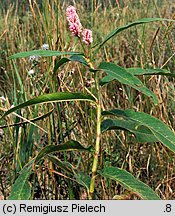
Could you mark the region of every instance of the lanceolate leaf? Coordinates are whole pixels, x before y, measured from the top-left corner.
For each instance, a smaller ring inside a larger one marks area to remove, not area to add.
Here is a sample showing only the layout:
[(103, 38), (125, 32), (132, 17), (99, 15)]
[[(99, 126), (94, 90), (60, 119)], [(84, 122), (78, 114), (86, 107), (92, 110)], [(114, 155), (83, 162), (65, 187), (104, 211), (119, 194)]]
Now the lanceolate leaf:
[(73, 175), (75, 174), (71, 168), (71, 164), (69, 164), (65, 162), (62, 163), (62, 162), (56, 159), (56, 157), (48, 154), (50, 154), (61, 151), (92, 151), (90, 150), (94, 147), (91, 146), (87, 148), (83, 147), (79, 142), (73, 140), (69, 140), (64, 144), (60, 144), (56, 146), (52, 145), (47, 146), (40, 151), (37, 156), (28, 163), (21, 171), (19, 176), (16, 180), (12, 187), (11, 193), (10, 194), (9, 199), (14, 200), (25, 200), (29, 199), (31, 195), (31, 191), (30, 186), (28, 182), (28, 180), (32, 170), (32, 166), (34, 163), (38, 163), (42, 158), (46, 156), (54, 163), (66, 171)]
[(154, 142), (158, 141), (158, 140), (149, 128), (141, 124), (140, 124), (136, 121), (129, 119), (131, 118), (124, 117), (126, 118), (120, 117), (116, 117), (116, 119), (107, 119), (102, 122), (101, 127), (102, 132), (104, 132), (108, 130), (119, 129), (125, 130), (130, 132), (135, 135), (135, 139), (136, 138), (138, 142)]
[(33, 161), (28, 163), (21, 171), (19, 176), (16, 180), (12, 187), (10, 195), (8, 199), (11, 200), (26, 200), (30, 199), (31, 194), (31, 190), (30, 186), (28, 182), (28, 179), (31, 173), (32, 169), (32, 165), (34, 161), (32, 160)]
[(160, 120), (148, 114), (141, 112), (136, 112), (133, 110), (117, 110), (117, 109), (115, 110), (105, 111), (101, 114), (106, 115), (112, 115), (125, 118), (126, 119), (130, 119), (130, 121), (132, 121), (137, 122), (138, 126), (141, 126), (146, 127), (150, 130), (157, 140), (163, 144), (175, 153), (175, 133), (164, 123)]
[(0, 129), (3, 128), (15, 126), (22, 125), (32, 122), (36, 122), (37, 121), (42, 120), (50, 115), (51, 115), (51, 114), (54, 110), (54, 108), (48, 112), (47, 113), (42, 115), (42, 116), (37, 117), (33, 119), (28, 120), (30, 121), (25, 121), (13, 124), (0, 126)]
[(79, 184), (85, 187), (86, 187), (87, 191), (89, 191), (91, 178), (86, 173), (80, 172), (75, 171), (74, 173), (74, 177)]
[(86, 174), (82, 172), (79, 172), (69, 163), (68, 162), (59, 160), (58, 158), (52, 155), (47, 155), (47, 158), (51, 161), (57, 166), (62, 169), (67, 173), (73, 176), (76, 181), (77, 182), (81, 185), (85, 187), (86, 187), (87, 190), (89, 190), (90, 183), (91, 177)]
[(133, 26), (140, 25), (140, 24), (144, 24), (155, 21), (175, 21), (173, 20), (168, 19), (156, 18), (143, 18), (145, 19), (141, 19), (128, 24), (117, 28), (111, 32), (111, 33), (106, 36), (104, 40), (100, 43), (94, 52), (94, 56), (102, 46), (110, 39), (115, 36), (119, 33)]
[(83, 147), (79, 142), (72, 140), (67, 141), (66, 143), (57, 145), (51, 145), (47, 146), (40, 151), (37, 156), (35, 161), (36, 163), (42, 158), (49, 154), (61, 151), (76, 151), (74, 150), (79, 151), (91, 151), (92, 147), (93, 146), (91, 146), (87, 148)]
[(55, 156), (51, 155), (47, 155), (47, 158), (58, 167), (62, 169), (69, 174), (73, 174), (72, 175), (74, 174), (73, 170), (74, 170), (72, 165), (69, 163), (68, 162), (59, 160), (60, 159)]
[(82, 53), (74, 52), (61, 52), (49, 50), (35, 50), (31, 51), (17, 53), (15, 54), (10, 56), (9, 59), (9, 60), (19, 58), (23, 58), (33, 56), (48, 57), (54, 56), (69, 55), (82, 55)]
[(148, 186), (139, 180), (134, 177), (133, 175), (126, 171), (122, 169), (115, 167), (107, 167), (102, 171), (101, 175), (107, 178), (113, 179), (114, 180), (120, 183), (122, 186), (130, 191), (134, 192), (138, 195), (143, 199), (148, 200), (160, 200), (159, 196)]
[(10, 109), (6, 112), (4, 114), (1, 118), (0, 120), (9, 114), (19, 109), (29, 106), (42, 103), (58, 102), (67, 101), (88, 101), (95, 102), (95, 100), (91, 95), (87, 95), (82, 93), (77, 93), (63, 92), (59, 92), (57, 93), (47, 94), (36, 97), (18, 105)]
[(175, 77), (175, 73), (171, 73), (170, 71), (163, 69), (150, 69), (134, 68), (127, 68), (126, 70), (132, 74), (133, 75), (139, 76), (140, 75), (162, 75), (166, 76)]
[(88, 63), (83, 55), (73, 55), (68, 58), (65, 57), (59, 60), (56, 64), (54, 68), (54, 73), (57, 71), (60, 66), (70, 61), (77, 62), (78, 62), (88, 67), (89, 67)]
[(122, 83), (130, 86), (141, 92), (149, 97), (151, 97), (154, 103), (156, 104), (158, 103), (156, 95), (145, 86), (143, 84), (139, 79), (133, 76), (133, 75), (123, 68), (114, 64), (115, 63), (105, 62), (104, 62), (100, 64), (99, 69), (100, 69), (106, 72), (108, 75), (101, 79), (101, 85), (108, 83), (113, 80), (117, 80)]

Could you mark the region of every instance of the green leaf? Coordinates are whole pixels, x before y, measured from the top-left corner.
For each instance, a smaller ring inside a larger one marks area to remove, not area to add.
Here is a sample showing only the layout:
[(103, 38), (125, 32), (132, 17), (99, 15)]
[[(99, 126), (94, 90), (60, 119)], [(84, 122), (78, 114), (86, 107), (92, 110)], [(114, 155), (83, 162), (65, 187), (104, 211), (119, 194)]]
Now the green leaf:
[(133, 75), (139, 76), (140, 75), (163, 75), (173, 77), (175, 77), (175, 73), (171, 73), (170, 71), (163, 69), (150, 69), (134, 68), (127, 68), (126, 70)]
[(17, 53), (13, 55), (9, 56), (9, 60), (14, 59), (20, 58), (24, 58), (32, 56), (48, 57), (54, 56), (69, 55), (82, 55), (82, 53), (74, 52), (61, 52), (49, 50), (32, 50), (34, 51), (30, 51)]
[(8, 199), (11, 200), (26, 200), (30, 199), (31, 195), (31, 188), (28, 182), (28, 179), (31, 173), (32, 169), (32, 165), (34, 161), (33, 160), (30, 162), (20, 171), (19, 176), (16, 180), (12, 187), (10, 195)]
[(135, 135), (135, 139), (136, 138), (138, 142), (157, 142), (158, 140), (154, 135), (151, 130), (147, 127), (141, 124), (140, 124), (136, 121), (132, 120), (129, 118), (118, 117), (117, 119), (106, 119), (102, 122), (101, 127), (102, 132), (104, 132), (108, 130), (119, 129), (125, 130), (130, 132)]
[(23, 125), (31, 122), (35, 122), (40, 120), (44, 120), (42, 119), (46, 118), (51, 115), (54, 110), (54, 108), (48, 112), (45, 114), (44, 114), (41, 116), (31, 119), (27, 120), (29, 121), (24, 121), (12, 124), (0, 126), (0, 130), (2, 128), (12, 127), (13, 126)]
[(164, 123), (160, 120), (148, 114), (141, 112), (135, 112), (135, 111), (130, 109), (128, 110), (120, 110), (114, 109), (116, 110), (105, 111), (101, 114), (105, 116), (108, 115), (112, 115), (125, 118), (128, 119), (130, 119), (130, 121), (134, 121), (138, 123), (138, 125), (145, 127), (146, 127), (150, 130), (157, 140), (163, 144), (168, 148), (175, 153), (175, 133)]
[(79, 184), (83, 186), (88, 190), (86, 191), (89, 191), (91, 178), (86, 173), (74, 171), (74, 177)]
[(123, 26), (117, 28), (107, 35), (104, 40), (100, 43), (94, 52), (94, 55), (98, 52), (101, 47), (110, 39), (115, 36), (119, 33), (129, 28), (137, 25), (149, 23), (155, 21), (169, 21), (173, 22), (174, 20), (159, 18), (145, 18), (138, 20)]
[(34, 158), (27, 164), (25, 166), (21, 171), (19, 174), (19, 175), (12, 187), (11, 193), (10, 194), (9, 199), (14, 200), (26, 200), (30, 198), (31, 194), (31, 190), (30, 186), (28, 182), (28, 179), (31, 173), (33, 163), (38, 163), (43, 157), (47, 156), (49, 159), (50, 160), (61, 168), (73, 175), (75, 174), (73, 171), (73, 169), (70, 164), (66, 162), (62, 162), (56, 159), (57, 158), (48, 154), (50, 154), (61, 151), (72, 151), (76, 150), (77, 151), (92, 151), (90, 150), (94, 147), (90, 146), (87, 148), (83, 147), (79, 142), (73, 140), (69, 140), (64, 144), (60, 144), (56, 146), (55, 145), (51, 145), (47, 146), (41, 150), (35, 158)]
[(88, 146), (90, 147), (86, 148), (83, 146), (78, 142), (73, 140), (70, 140), (66, 142), (67, 143), (56, 145), (51, 145), (47, 146), (40, 151), (37, 156), (35, 161), (36, 163), (39, 162), (40, 159), (48, 155), (48, 154), (52, 154), (56, 152), (63, 151), (91, 151), (92, 147), (93, 146)]
[(87, 95), (82, 93), (78, 93), (62, 92), (57, 92), (59, 93), (54, 93), (42, 95), (29, 100), (14, 107), (10, 109), (6, 112), (3, 115), (0, 119), (0, 120), (2, 119), (9, 114), (19, 109), (29, 106), (37, 104), (46, 103), (54, 102), (71, 101), (86, 101), (95, 102), (95, 100), (91, 95)]
[(108, 83), (113, 80), (117, 80), (122, 83), (130, 86), (141, 92), (149, 97), (151, 97), (154, 103), (157, 104), (158, 102), (156, 95), (145, 86), (143, 84), (138, 78), (134, 77), (131, 73), (127, 72), (127, 70), (119, 66), (114, 64), (115, 63), (106, 62), (102, 62), (98, 68), (106, 72), (108, 75), (101, 79), (101, 85)]
[(56, 156), (51, 155), (47, 155), (47, 158), (58, 167), (62, 169), (69, 174), (73, 174), (72, 175), (74, 174), (73, 170), (74, 170), (73, 166), (69, 163), (68, 162), (59, 160)]
[(62, 169), (66, 172), (71, 175), (73, 175), (73, 176), (76, 181), (77, 182), (81, 185), (85, 187), (86, 187), (87, 190), (89, 190), (91, 178), (86, 174), (82, 172), (77, 171), (71, 164), (65, 161), (62, 161), (60, 160), (56, 157), (51, 155), (47, 155), (48, 159), (51, 161), (57, 166)]
[(89, 67), (89, 65), (84, 56), (82, 55), (73, 55), (68, 58), (65, 57), (59, 60), (56, 64), (54, 68), (54, 73), (57, 71), (60, 66), (70, 61), (74, 62), (78, 62), (88, 67)]
[(123, 187), (132, 192), (134, 192), (139, 195), (142, 199), (149, 200), (160, 200), (160, 197), (148, 186), (139, 180), (137, 179), (131, 174), (125, 170), (115, 167), (106, 167), (108, 168), (104, 168), (101, 174), (104, 177), (112, 179), (120, 183)]

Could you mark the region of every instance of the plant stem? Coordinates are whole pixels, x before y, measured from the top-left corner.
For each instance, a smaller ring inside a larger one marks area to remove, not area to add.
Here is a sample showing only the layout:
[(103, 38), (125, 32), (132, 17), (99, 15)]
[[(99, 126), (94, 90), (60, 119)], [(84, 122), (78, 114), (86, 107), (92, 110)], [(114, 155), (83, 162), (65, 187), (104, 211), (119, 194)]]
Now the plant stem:
[(98, 81), (97, 77), (97, 73), (96, 76), (96, 80), (95, 78), (97, 91), (98, 95), (97, 110), (97, 117), (96, 134), (96, 138), (95, 149), (93, 162), (92, 169), (92, 175), (90, 184), (89, 199), (93, 199), (95, 187), (95, 182), (98, 165), (100, 149), (101, 130), (101, 101), (100, 90)]

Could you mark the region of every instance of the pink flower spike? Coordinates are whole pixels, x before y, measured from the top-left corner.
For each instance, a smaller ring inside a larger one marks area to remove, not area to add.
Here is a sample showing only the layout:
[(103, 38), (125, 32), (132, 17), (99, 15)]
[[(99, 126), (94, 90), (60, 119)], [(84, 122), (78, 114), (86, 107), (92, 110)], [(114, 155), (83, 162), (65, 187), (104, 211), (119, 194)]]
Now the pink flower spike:
[(73, 36), (77, 36), (80, 37), (80, 32), (82, 31), (80, 25), (76, 23), (72, 23), (69, 27), (69, 29), (72, 33)]
[(76, 8), (72, 6), (69, 6), (66, 10), (66, 14), (69, 26), (70, 31), (72, 32), (73, 36), (77, 36), (80, 37), (80, 33), (82, 30), (82, 26), (80, 22), (78, 14), (76, 12)]
[(70, 5), (70, 6), (67, 7), (66, 12), (67, 17), (72, 16), (70, 15), (76, 14), (76, 8)]
[(85, 44), (89, 45), (93, 42), (92, 31), (88, 29), (84, 29), (82, 33), (82, 39)]

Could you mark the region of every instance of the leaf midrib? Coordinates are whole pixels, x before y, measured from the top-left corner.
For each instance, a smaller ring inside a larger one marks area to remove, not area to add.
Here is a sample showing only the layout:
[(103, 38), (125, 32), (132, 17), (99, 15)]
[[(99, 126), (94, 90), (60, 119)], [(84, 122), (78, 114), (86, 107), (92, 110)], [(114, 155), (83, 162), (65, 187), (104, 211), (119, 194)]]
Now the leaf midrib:
[[(114, 127), (119, 127), (119, 128), (123, 128), (126, 129), (127, 131), (132, 132), (133, 131), (133, 134), (135, 132), (141, 135), (152, 135), (148, 133), (142, 133), (142, 132), (138, 131), (135, 129), (136, 130), (128, 129), (128, 128), (125, 128), (121, 126), (122, 127), (114, 125)], [(142, 126), (142, 125), (149, 129), (148, 126), (145, 126), (145, 125), (141, 124), (138, 125), (138, 126)], [(113, 120), (113, 119), (106, 119), (106, 120), (112, 120), (112, 122), (114, 122), (115, 125), (115, 119)], [(105, 132), (107, 130), (110, 129), (110, 126), (107, 127), (107, 129), (105, 129)], [(127, 120), (126, 121), (127, 121)], [(112, 128), (112, 127), (111, 128)], [(151, 130), (151, 129), (150, 130)]]
[[(116, 79), (115, 77), (117, 76), (122, 79), (125, 83), (124, 84), (128, 85), (129, 82), (129, 85), (133, 87), (139, 91), (142, 91), (144, 94), (144, 92), (154, 100), (154, 102), (157, 102), (157, 99), (153, 93), (145, 86), (144, 86), (142, 82), (124, 69), (122, 67), (122, 70), (124, 70), (126, 74), (130, 76), (130, 77), (134, 79), (134, 81), (136, 81), (139, 83), (135, 83), (137, 84), (131, 82), (130, 79), (127, 79), (114, 71), (109, 69), (103, 68), (101, 69), (108, 73), (108, 75), (107, 76), (113, 79), (111, 81)], [(113, 75), (113, 76), (109, 74), (110, 73), (114, 74)], [(136, 85), (141, 85), (141, 87), (140, 87)], [(103, 80), (105, 77), (102, 79)]]
[[(138, 187), (134, 189), (134, 187), (132, 187), (123, 181), (121, 180), (116, 176), (111, 175), (111, 174), (106, 173), (104, 174), (107, 178), (107, 176), (115, 180), (116, 182), (117, 180), (120, 184), (125, 186), (126, 188), (127, 189), (131, 191), (134, 191), (139, 194), (140, 197), (144, 199), (145, 198), (149, 198), (149, 195), (143, 195), (141, 192), (143, 191), (145, 194), (145, 190), (144, 190), (145, 188), (148, 189), (146, 184), (141, 181), (138, 179), (134, 177), (134, 181), (136, 182), (137, 186), (139, 186), (138, 183), (138, 182), (141, 183), (144, 188), (144, 189), (140, 188), (142, 189), (138, 189)], [(150, 190), (151, 190), (150, 188), (149, 192), (146, 192), (150, 194)], [(123, 169), (117, 168), (120, 170), (121, 170)], [(132, 174), (131, 176), (133, 177)], [(123, 171), (125, 171), (124, 169)], [(128, 174), (130, 174), (129, 172)]]
[[(160, 133), (159, 129), (158, 132), (152, 127), (150, 126), (148, 127), (146, 123), (142, 122), (137, 119), (136, 121), (138, 121), (138, 122), (143, 124), (145, 126), (149, 128), (150, 128), (150, 130), (154, 133), (156, 137), (160, 140), (159, 137), (156, 136), (156, 134), (158, 134), (162, 136), (166, 139), (173, 145), (174, 145), (175, 148), (175, 143), (174, 143), (169, 139), (167, 138), (169, 137), (166, 137)], [(131, 117), (130, 118), (133, 120), (136, 120)], [(167, 144), (166, 146), (168, 147)]]

